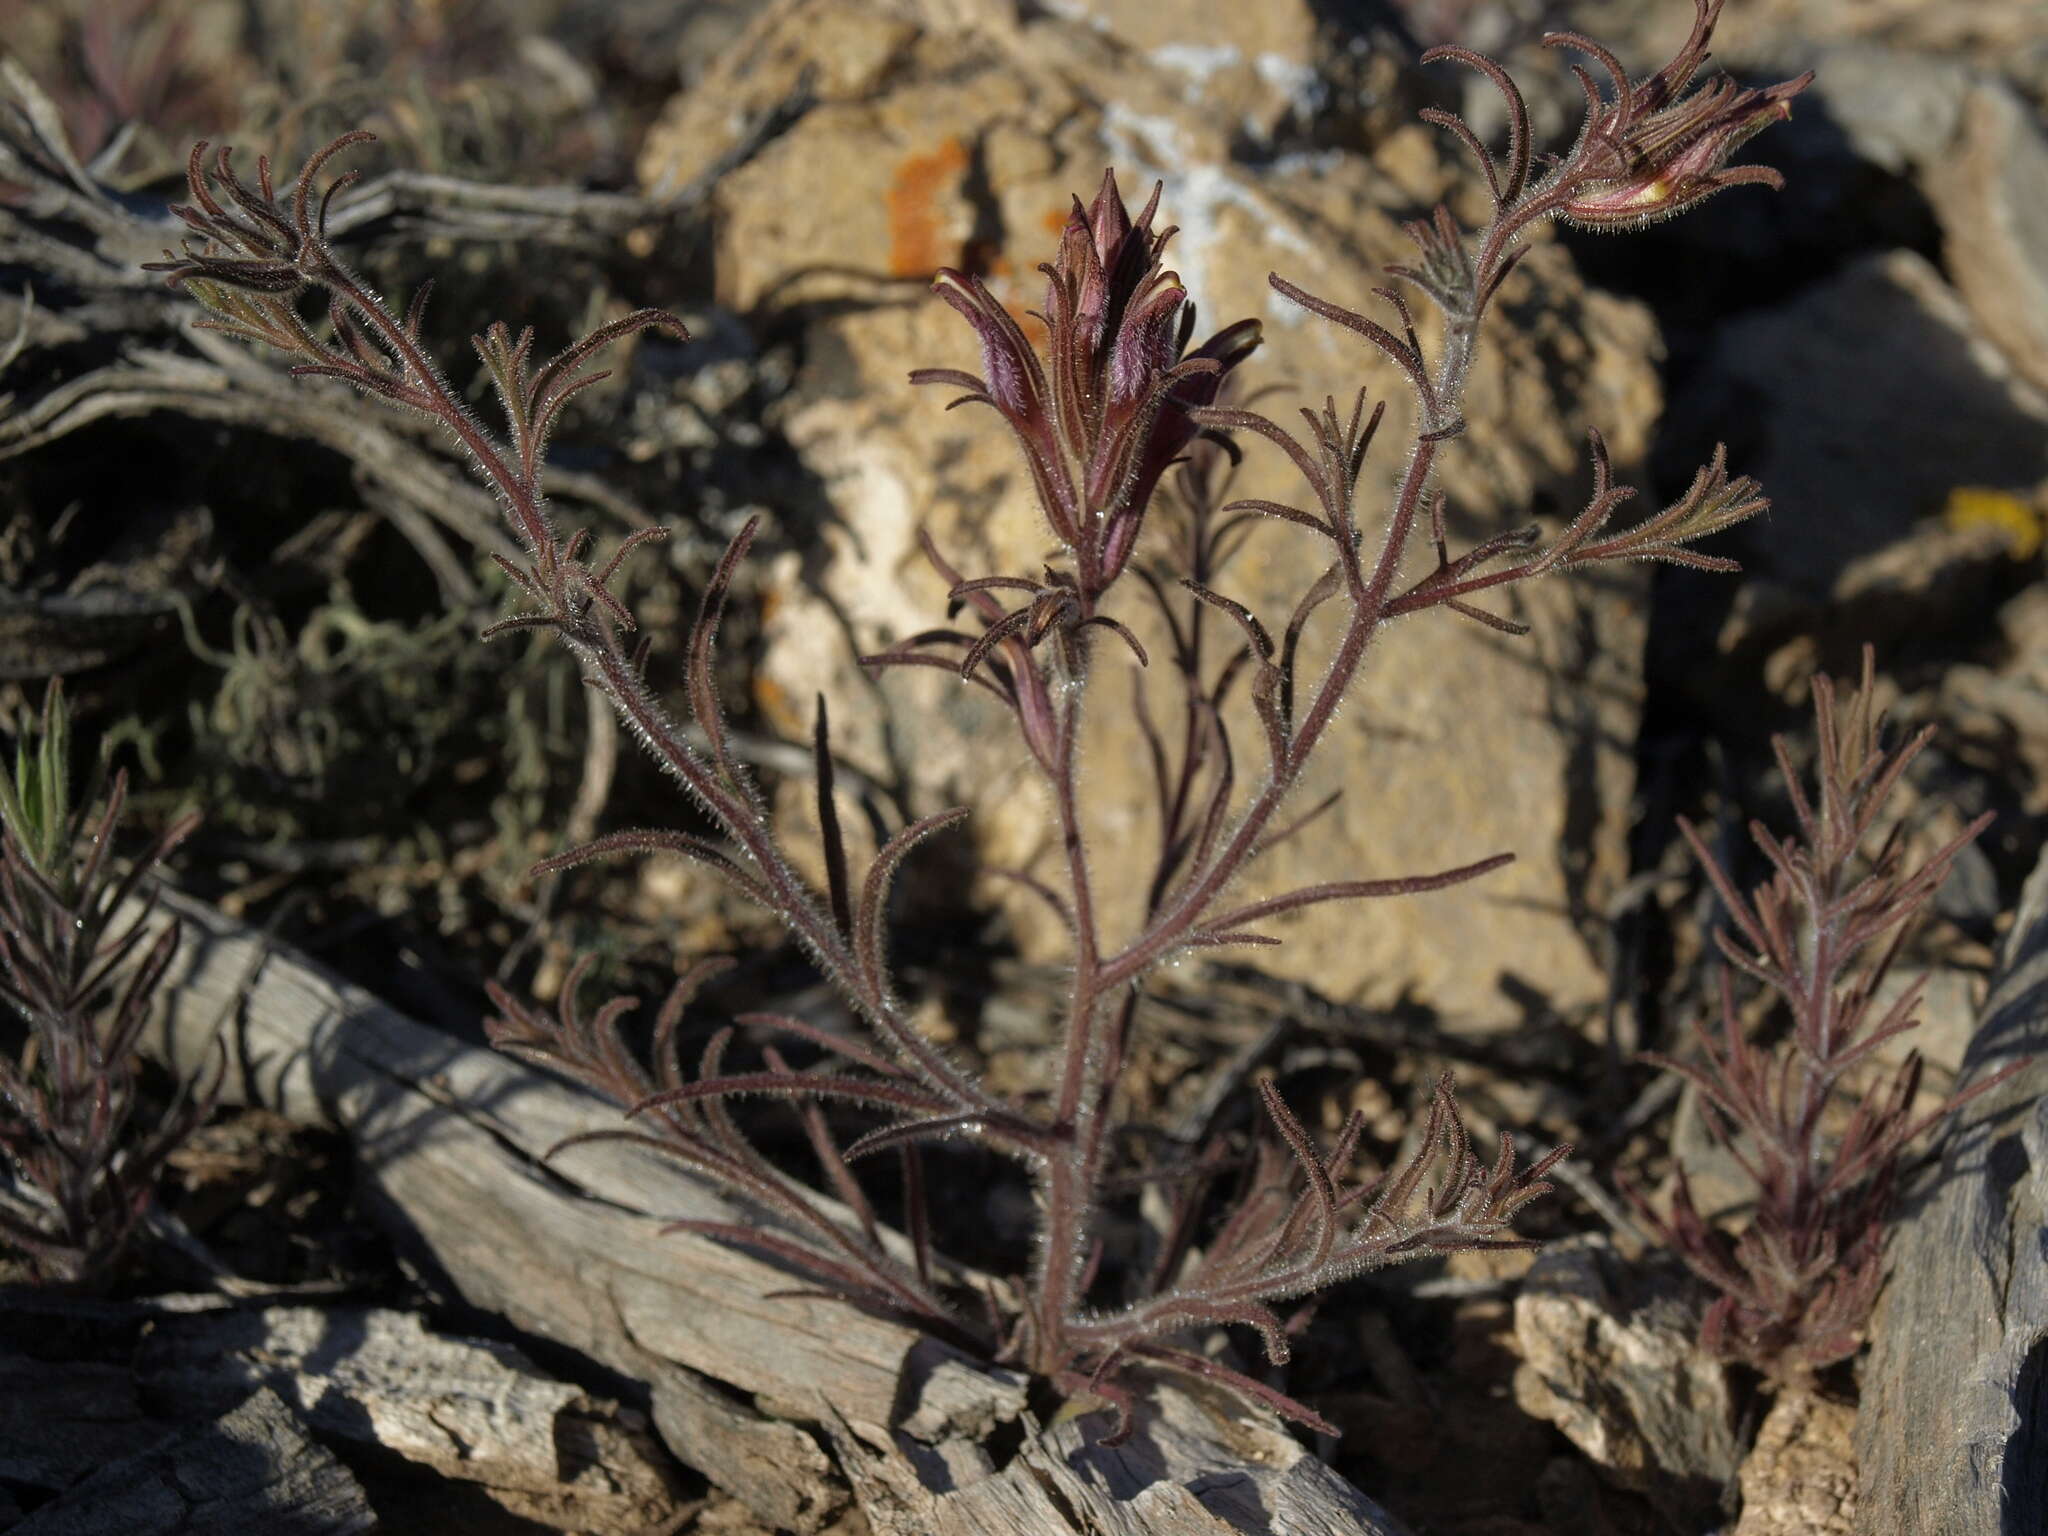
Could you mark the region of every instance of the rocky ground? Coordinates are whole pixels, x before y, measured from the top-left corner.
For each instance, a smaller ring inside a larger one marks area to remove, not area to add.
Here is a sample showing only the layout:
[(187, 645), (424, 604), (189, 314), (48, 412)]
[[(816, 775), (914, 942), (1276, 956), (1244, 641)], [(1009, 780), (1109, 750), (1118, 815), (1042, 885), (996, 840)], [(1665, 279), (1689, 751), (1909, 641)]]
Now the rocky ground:
[[(1113, 166), (1128, 192), (1162, 181), (1175, 264), (1209, 322), (1260, 318), (1257, 386), (1393, 396), (1386, 443), (1408, 430), (1391, 368), (1271, 293), (1267, 272), (1360, 304), (1436, 202), (1476, 217), (1484, 188), (1419, 107), (1454, 104), (1492, 133), (1495, 99), (1416, 56), (1454, 38), (1503, 58), (1528, 90), (1540, 141), (1569, 130), (1577, 89), (1536, 39), (1570, 24), (1646, 73), (1684, 37), (1686, 5), (1492, 1), (815, 0), (322, 6), (60, 1), (9, 17), (8, 145), (67, 137), (98, 193), (81, 202), (0, 156), (0, 670), (17, 708), (62, 673), (88, 735), (130, 764), (144, 821), (196, 804), (207, 823), (178, 855), (177, 883), (458, 1037), (476, 1039), (485, 977), (551, 997), (576, 954), (649, 998), (679, 958), (737, 952), (720, 1006), (794, 1006), (815, 980), (774, 926), (672, 865), (595, 866), (536, 887), (523, 871), (571, 837), (690, 816), (544, 645), (470, 640), (505, 604), (492, 506), (429, 430), (191, 337), (189, 309), (147, 275), (190, 141), (226, 137), (285, 166), (349, 126), (378, 132), (343, 244), (387, 294), (437, 278), (429, 337), (459, 371), (466, 334), (499, 315), (553, 340), (646, 303), (684, 315), (691, 344), (646, 340), (568, 416), (554, 443), (557, 502), (608, 540), (658, 522), (673, 535), (630, 592), (660, 651), (679, 635), (721, 546), (750, 514), (767, 518), (718, 657), (741, 751), (802, 825), (813, 697), (829, 701), (853, 835), (967, 803), (973, 834), (904, 891), (897, 948), (930, 1025), (1013, 1093), (1043, 1087), (1058, 983), (1056, 933), (1029, 896), (976, 870), (1033, 863), (1050, 839), (1028, 760), (938, 671), (875, 684), (854, 661), (938, 619), (945, 598), (917, 550), (919, 528), (973, 569), (1031, 569), (1045, 551), (1006, 437), (906, 381), (912, 366), (976, 367), (968, 335), (928, 280), (958, 266), (1025, 307), (1069, 202)], [(1744, 821), (1784, 817), (1768, 737), (1806, 731), (1809, 684), (1875, 648), (1882, 695), (1901, 725), (1938, 728), (1903, 794), (1926, 846), (1991, 809), (1909, 958), (1928, 978), (1929, 1101), (1959, 1072), (2048, 814), (2048, 21), (2033, 4), (1732, 0), (1715, 53), (1746, 80), (1819, 72), (1792, 116), (1755, 145), (1788, 189), (1740, 189), (1640, 236), (1543, 235), (1503, 294), (1442, 479), (1457, 540), (1571, 515), (1588, 493), (1585, 427), (1601, 429), (1621, 477), (1668, 501), (1720, 441), (1774, 505), (1722, 541), (1740, 577), (1648, 568), (1521, 589), (1525, 639), (1431, 617), (1390, 631), (1324, 765), (1340, 808), (1277, 858), (1274, 886), (1517, 853), (1500, 878), (1358, 915), (1303, 917), (1258, 964), (1175, 972), (1134, 1064), (1132, 1115), (1164, 1127), (1255, 1066), (1334, 1127), (1355, 1106), (1383, 1158), (1443, 1067), (1456, 1069), (1474, 1129), (1579, 1146), (1562, 1193), (1531, 1214), (1544, 1254), (1466, 1255), (1355, 1286), (1321, 1311), (1289, 1384), (1346, 1432), (1319, 1452), (1412, 1530), (1454, 1536), (1855, 1530), (1854, 1371), (1791, 1410), (1690, 1349), (1697, 1296), (1651, 1261), (1613, 1190), (1707, 1158), (1694, 1106), (1636, 1052), (1673, 1048), (1710, 995), (1711, 898), (1675, 828), (1687, 814), (1738, 856)], [(51, 1530), (91, 1469), (267, 1390), (307, 1409), (300, 1312), (347, 1307), (368, 1362), (431, 1329), (444, 1374), (386, 1421), (439, 1423), (475, 1396), (526, 1405), (503, 1453), (450, 1456), (430, 1433), (356, 1433), (371, 1410), (299, 1414), (309, 1480), (394, 1530), (763, 1531), (758, 1508), (675, 1460), (624, 1381), (467, 1307), (352, 1202), (348, 1147), (251, 1111), (225, 1112), (173, 1166), (157, 1251), (91, 1346), (23, 1297), (0, 1308), (0, 1374), (64, 1362), (79, 1399), (0, 1401), (0, 1424), (90, 1420), (96, 1371), (123, 1434), (0, 1461), (0, 1529)], [(1024, 1187), (966, 1168), (938, 1215), (960, 1259), (1000, 1270), (1025, 1243)], [(1089, 753), (1090, 806), (1106, 846), (1151, 835), (1137, 729), (1106, 713)], [(221, 1274), (267, 1299), (262, 1337), (143, 1297), (221, 1292)], [(1278, 544), (1238, 569), (1236, 594), (1270, 610), (1303, 584)], [(1251, 454), (1237, 493), (1288, 499), (1280, 456)], [(1136, 862), (1104, 892), (1112, 913), (1141, 899)], [(366, 1363), (360, 1401), (391, 1389)]]

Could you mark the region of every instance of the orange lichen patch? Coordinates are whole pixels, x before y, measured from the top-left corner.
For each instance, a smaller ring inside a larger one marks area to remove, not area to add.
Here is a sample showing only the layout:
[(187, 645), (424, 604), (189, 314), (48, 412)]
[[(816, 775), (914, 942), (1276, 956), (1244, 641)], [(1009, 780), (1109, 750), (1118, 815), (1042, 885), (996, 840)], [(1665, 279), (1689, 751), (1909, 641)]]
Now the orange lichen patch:
[(978, 238), (967, 241), (962, 248), (962, 269), (992, 281), (1008, 278), (1013, 272), (1013, 267), (995, 239)]
[(959, 259), (960, 232), (948, 230), (942, 202), (955, 191), (968, 165), (968, 151), (957, 137), (948, 137), (933, 152), (908, 156), (899, 164), (887, 192), (887, 219), (890, 241), (889, 272), (895, 277), (927, 276)]
[(1005, 307), (1018, 322), (1029, 341), (1035, 346), (1041, 346), (1050, 339), (1049, 329), (1036, 311), (1030, 311), (1020, 305), (1006, 302)]
[(751, 690), (756, 707), (778, 733), (789, 739), (802, 739), (810, 735), (811, 725), (790, 695), (780, 684), (764, 675), (757, 675), (752, 681)]

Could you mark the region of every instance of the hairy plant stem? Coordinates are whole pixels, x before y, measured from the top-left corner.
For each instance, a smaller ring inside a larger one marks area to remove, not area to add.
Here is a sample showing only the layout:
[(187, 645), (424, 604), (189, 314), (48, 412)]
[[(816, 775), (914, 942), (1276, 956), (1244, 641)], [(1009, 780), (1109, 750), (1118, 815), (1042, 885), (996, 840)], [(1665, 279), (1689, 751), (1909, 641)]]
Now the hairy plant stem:
[[(1101, 1188), (1111, 1098), (1116, 1091), (1122, 1039), (1130, 1010), (1111, 1008), (1106, 1000), (1119, 988), (1131, 987), (1179, 947), (1260, 850), (1266, 830), (1298, 782), (1387, 616), (1390, 594), (1426, 501), (1441, 442), (1455, 430), (1489, 294), (1514, 234), (1547, 212), (1549, 193), (1539, 188), (1493, 222), (1482, 239), (1468, 305), (1446, 326), (1442, 356), (1428, 387), (1414, 389), (1419, 417), (1415, 445), (1392, 504), (1382, 545), (1369, 577), (1352, 551), (1340, 552), (1351, 608), (1345, 630), (1307, 710), (1219, 849), (1149, 913), (1142, 930), (1118, 951), (1103, 958), (1094, 918), (1073, 765), (1086, 672), (1075, 677), (1062, 711), (1060, 754), (1050, 782), (1065, 851), (1075, 919), (1075, 973), (1064, 1034), (1054, 1151), (1038, 1169), (1042, 1227), (1033, 1276), (1043, 1333), (1033, 1346), (1044, 1362), (1070, 1360), (1076, 1340), (1100, 1350), (1156, 1333), (1159, 1320), (1187, 1302), (1175, 1291), (1102, 1319), (1087, 1316), (1078, 1291), (1089, 1253), (1095, 1191)], [(1273, 1295), (1271, 1276), (1241, 1287), (1249, 1295)], [(1300, 1291), (1320, 1283), (1304, 1273)]]
[(1819, 1160), (1800, 1151), (1820, 1147), (1820, 1124), (1842, 1070), (1833, 1060), (1837, 1049), (1837, 1003), (1835, 983), (1846, 970), (1851, 955), (1840, 946), (1841, 927), (1835, 905), (1846, 873), (1845, 860), (1828, 859), (1809, 872), (1808, 909), (1819, 918), (1806, 951), (1808, 963), (1803, 1013), (1811, 1039), (1798, 1051), (1801, 1079), (1798, 1117), (1787, 1152), (1795, 1173), (1787, 1207), (1795, 1214), (1794, 1232), (1805, 1251), (1799, 1258), (1807, 1260), (1827, 1229), (1818, 1218), (1821, 1197)]
[(1012, 1150), (1035, 1150), (1031, 1129), (921, 1035), (879, 981), (866, 975), (839, 931), (778, 847), (757, 792), (741, 780), (730, 784), (689, 745), (587, 599), (565, 589), (556, 556), (558, 540), (526, 476), (513, 469), (422, 349), (344, 266), (330, 259), (320, 280), (378, 333), (415, 378), (419, 408), (446, 424), (482, 476), (496, 489), (559, 604), (556, 628), (589, 682), (603, 692), (622, 721), (665, 768), (698, 799), (745, 853), (775, 899), (776, 913), (819, 962), (833, 982), (930, 1085), (964, 1110), (985, 1115), (987, 1138)]
[(1061, 1334), (1077, 1300), (1076, 1291), (1086, 1258), (1100, 1155), (1098, 1126), (1105, 1099), (1103, 1048), (1098, 1031), (1104, 1004), (1097, 925), (1075, 775), (1087, 673), (1083, 668), (1069, 680), (1061, 703), (1058, 751), (1051, 783), (1066, 864), (1074, 937), (1074, 981), (1070, 995), (1053, 1126), (1056, 1148), (1037, 1173), (1044, 1232), (1034, 1257), (1033, 1288), (1041, 1309), (1041, 1330), (1052, 1334), (1034, 1340), (1041, 1370), (1062, 1346)]

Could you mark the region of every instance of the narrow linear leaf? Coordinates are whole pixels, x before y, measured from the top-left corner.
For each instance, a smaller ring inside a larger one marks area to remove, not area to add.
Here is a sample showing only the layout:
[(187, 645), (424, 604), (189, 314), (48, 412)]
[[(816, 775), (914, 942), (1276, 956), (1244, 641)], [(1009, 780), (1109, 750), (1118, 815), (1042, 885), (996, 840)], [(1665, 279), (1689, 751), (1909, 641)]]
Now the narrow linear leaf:
[(851, 937), (852, 925), (847, 857), (834, 794), (834, 768), (830, 747), (829, 717), (825, 697), (821, 691), (816, 697), (813, 751), (817, 815), (826, 867), (829, 902), (835, 926), (842, 935)]
[(920, 820), (899, 831), (877, 854), (866, 875), (854, 921), (853, 940), (856, 961), (870, 986), (880, 991), (885, 977), (884, 943), (888, 892), (898, 867), (917, 845), (933, 834), (962, 821), (970, 811), (961, 806)]

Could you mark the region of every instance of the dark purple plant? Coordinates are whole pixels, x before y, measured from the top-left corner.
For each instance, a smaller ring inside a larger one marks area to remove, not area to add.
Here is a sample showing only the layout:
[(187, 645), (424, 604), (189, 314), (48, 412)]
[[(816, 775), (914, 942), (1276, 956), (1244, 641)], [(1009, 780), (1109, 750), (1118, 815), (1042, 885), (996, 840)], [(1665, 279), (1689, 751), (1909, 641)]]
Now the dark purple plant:
[(1581, 37), (1558, 41), (1598, 63), (1615, 92), (1608, 100), (1584, 66), (1571, 66), (1587, 98), (1587, 117), (1574, 153), (1587, 174), (1560, 211), (1569, 222), (1592, 229), (1637, 228), (1647, 221), (1674, 215), (1727, 187), (1751, 183), (1782, 190), (1782, 175), (1768, 166), (1727, 164), (1734, 152), (1763, 129), (1790, 116), (1790, 101), (1812, 81), (1812, 72), (1762, 90), (1744, 89), (1723, 76), (1692, 90), (1694, 79), (1707, 61), (1709, 43), (1724, 0), (1696, 0), (1696, 20), (1686, 44), (1670, 63), (1647, 81), (1632, 84), (1614, 55)]
[[(1781, 736), (1773, 744), (1800, 833), (1784, 841), (1757, 822), (1751, 832), (1773, 873), (1746, 898), (1690, 822), (1680, 825), (1724, 907), (1730, 926), (1715, 933), (1723, 957), (1718, 1032), (1696, 1020), (1700, 1059), (1651, 1058), (1695, 1083), (1709, 1136), (1733, 1155), (1756, 1186), (1754, 1213), (1739, 1235), (1717, 1228), (1700, 1213), (1680, 1165), (1668, 1219), (1631, 1189), (1634, 1205), (1650, 1227), (1715, 1293), (1699, 1337), (1707, 1353), (1751, 1365), (1778, 1383), (1793, 1383), (1856, 1352), (1881, 1281), (1883, 1240), (1904, 1153), (1922, 1133), (2017, 1068), (1994, 1073), (1925, 1116), (1913, 1113), (1924, 1067), (1917, 1049), (1852, 1097), (1847, 1082), (1882, 1046), (1916, 1027), (1925, 980), (1912, 981), (1881, 1009), (1877, 996), (1912, 929), (1960, 854), (1994, 819), (1987, 813), (1916, 865), (1907, 862), (1901, 822), (1876, 839), (1887, 800), (1935, 733), (1931, 725), (1893, 750), (1882, 745), (1883, 720), (1873, 702), (1872, 655), (1866, 649), (1861, 688), (1842, 702), (1825, 676), (1812, 684), (1818, 746), (1810, 799)], [(1768, 1050), (1750, 1043), (1735, 982), (1737, 972), (1760, 984), (1786, 1026), (1782, 1041)]]
[[(1183, 1346), (1181, 1334), (1220, 1323), (1253, 1329), (1272, 1363), (1286, 1360), (1288, 1323), (1277, 1310), (1368, 1269), (1422, 1253), (1515, 1244), (1509, 1225), (1561, 1152), (1521, 1170), (1506, 1138), (1491, 1163), (1471, 1154), (1445, 1082), (1409, 1157), (1378, 1179), (1350, 1181), (1363, 1127), (1355, 1116), (1325, 1151), (1266, 1084), (1272, 1142), (1193, 1257), (1216, 1160), (1193, 1156), (1130, 1172), (1115, 1166), (1116, 1105), (1138, 993), (1155, 967), (1190, 950), (1278, 942), (1256, 925), (1300, 907), (1439, 889), (1498, 868), (1505, 854), (1435, 873), (1321, 884), (1254, 901), (1230, 896), (1261, 855), (1314, 819), (1285, 810), (1381, 626), (1434, 607), (1515, 631), (1471, 601), (1489, 589), (1599, 561), (1651, 558), (1728, 569), (1687, 547), (1766, 505), (1717, 455), (1677, 504), (1617, 533), (1608, 525), (1633, 492), (1612, 485), (1600, 437), (1591, 437), (1595, 491), (1583, 511), (1547, 546), (1533, 527), (1451, 555), (1433, 468), (1462, 425), (1461, 402), (1485, 309), (1517, 258), (1516, 237), (1547, 217), (1584, 216), (1626, 176), (1663, 175), (1681, 202), (1754, 174), (1721, 163), (1762, 109), (1715, 86), (1675, 102), (1698, 69), (1717, 6), (1704, 1), (1689, 50), (1651, 82), (1591, 91), (1586, 132), (1538, 174), (1520, 94), (1496, 64), (1460, 49), (1435, 50), (1484, 71), (1508, 98), (1512, 135), (1502, 163), (1457, 118), (1434, 114), (1477, 154), (1495, 198), (1490, 222), (1469, 240), (1443, 209), (1413, 227), (1418, 264), (1391, 270), (1445, 311), (1445, 341), (1429, 355), (1393, 289), (1390, 326), (1272, 278), (1281, 294), (1358, 335), (1395, 362), (1418, 406), (1406, 471), (1386, 508), (1362, 516), (1357, 488), (1384, 406), (1305, 410), (1306, 440), (1251, 410), (1220, 405), (1219, 392), (1258, 341), (1250, 321), (1229, 326), (1191, 353), (1192, 309), (1152, 227), (1159, 195), (1133, 220), (1110, 176), (1066, 224), (1049, 276), (1042, 348), (974, 279), (944, 272), (936, 289), (976, 330), (985, 375), (920, 371), (997, 410), (1020, 441), (1041, 512), (1066, 554), (1043, 574), (964, 577), (928, 539), (925, 551), (966, 623), (928, 630), (868, 664), (945, 668), (1006, 705), (1049, 790), (1065, 856), (1055, 879), (1004, 871), (1046, 900), (1071, 936), (1071, 982), (1052, 1102), (1010, 1103), (917, 1031), (893, 985), (885, 935), (890, 880), (917, 844), (967, 815), (950, 810), (903, 827), (857, 879), (839, 835), (823, 706), (814, 738), (825, 889), (800, 879), (729, 742), (709, 663), (726, 596), (756, 529), (743, 528), (713, 576), (682, 656), (682, 697), (704, 744), (694, 747), (647, 683), (630, 615), (609, 588), (637, 533), (600, 566), (552, 524), (540, 486), (546, 432), (598, 346), (643, 329), (682, 330), (659, 312), (633, 314), (533, 370), (530, 335), (495, 326), (475, 341), (509, 422), (503, 441), (487, 434), (420, 345), (421, 294), (401, 321), (342, 263), (326, 238), (317, 175), (353, 134), (315, 155), (281, 210), (262, 161), (253, 187), (196, 148), (184, 218), (201, 240), (159, 267), (215, 312), (214, 326), (280, 348), (302, 374), (335, 377), (439, 420), (501, 497), (528, 561), (504, 566), (531, 606), (494, 627), (551, 629), (649, 750), (714, 820), (723, 839), (659, 830), (617, 832), (536, 866), (547, 872), (609, 854), (673, 851), (698, 860), (786, 922), (870, 1032), (857, 1040), (774, 1014), (735, 1021), (821, 1053), (824, 1065), (799, 1070), (771, 1047), (756, 1066), (731, 1066), (732, 1030), (715, 1033), (690, 1076), (675, 1050), (682, 1012), (705, 970), (687, 973), (657, 1020), (651, 1070), (620, 1038), (628, 999), (582, 1014), (571, 981), (552, 1020), (495, 991), (494, 1037), (631, 1105), (637, 1128), (608, 1134), (650, 1142), (715, 1177), (780, 1225), (692, 1225), (767, 1252), (837, 1288), (1113, 1402), (1128, 1425), (1127, 1366), (1149, 1362), (1204, 1375), (1323, 1429), (1309, 1407)], [(1135, 932), (1107, 932), (1098, 915), (1077, 750), (1083, 716), (1104, 686), (1095, 640), (1110, 633), (1147, 659), (1108, 603), (1131, 572), (1168, 623), (1184, 705), (1176, 740), (1142, 717), (1155, 768), (1162, 836), (1147, 912)], [(1039, 1237), (1017, 1315), (991, 1323), (959, 1312), (925, 1234), (923, 1148), (959, 1137), (1018, 1160), (1036, 1184)], [(1119, 1306), (1092, 1302), (1098, 1212), (1112, 1184), (1166, 1183), (1179, 1213), (1159, 1265)], [(1254, 524), (1302, 529), (1320, 566), (1274, 642), (1264, 621), (1213, 585)], [(842, 1209), (827, 1205), (748, 1144), (727, 1106), (746, 1095), (793, 1105)], [(1309, 505), (1217, 500), (1217, 454), (1232, 435), (1267, 439), (1301, 471)], [(902, 1168), (908, 1244), (883, 1232), (852, 1165), (888, 1151)], [(1138, 555), (1156, 490), (1177, 458), (1179, 511), (1166, 566)], [(1260, 733), (1258, 773), (1239, 773), (1225, 707), (1247, 691)], [(1298, 644), (1311, 619), (1333, 615), (1338, 637), (1320, 677), (1297, 677)], [(842, 1149), (826, 1105), (882, 1121)], [(327, 295), (331, 339), (294, 307), (307, 287)], [(1437, 562), (1417, 578), (1408, 558), (1426, 530)], [(1550, 41), (1612, 64), (1596, 44), (1561, 34)]]
[[(1092, 621), (1094, 604), (1127, 566), (1160, 476), (1191, 442), (1197, 429), (1190, 411), (1213, 401), (1229, 372), (1256, 348), (1261, 334), (1256, 320), (1236, 321), (1188, 355), (1196, 314), (1177, 276), (1163, 267), (1165, 249), (1174, 230), (1152, 231), (1162, 189), (1158, 185), (1134, 222), (1110, 171), (1085, 209), (1076, 197), (1055, 262), (1039, 266), (1049, 279), (1043, 322), (1050, 338), (1043, 360), (1010, 314), (978, 278), (949, 269), (939, 272), (934, 289), (972, 324), (982, 344), (985, 378), (947, 369), (917, 369), (912, 382), (953, 385), (969, 392), (953, 402), (990, 404), (1006, 419), (1023, 449), (1040, 506), (1073, 561), (1071, 615), (1061, 627)], [(1051, 619), (1032, 626), (1042, 635)]]
[(52, 681), (33, 749), (24, 731), (12, 776), (0, 769), (0, 998), (21, 1029), (18, 1054), (0, 1058), (0, 1245), (22, 1251), (39, 1281), (89, 1287), (108, 1281), (146, 1210), (164, 1160), (204, 1120), (213, 1090), (188, 1083), (154, 1129), (137, 1129), (137, 1044), (152, 997), (178, 947), (178, 925), (150, 923), (150, 903), (123, 913), (153, 869), (198, 823), (190, 814), (173, 823), (124, 868), (112, 855), (125, 798), (125, 778), (117, 774), (95, 814), (71, 814), (67, 717), (60, 686)]

